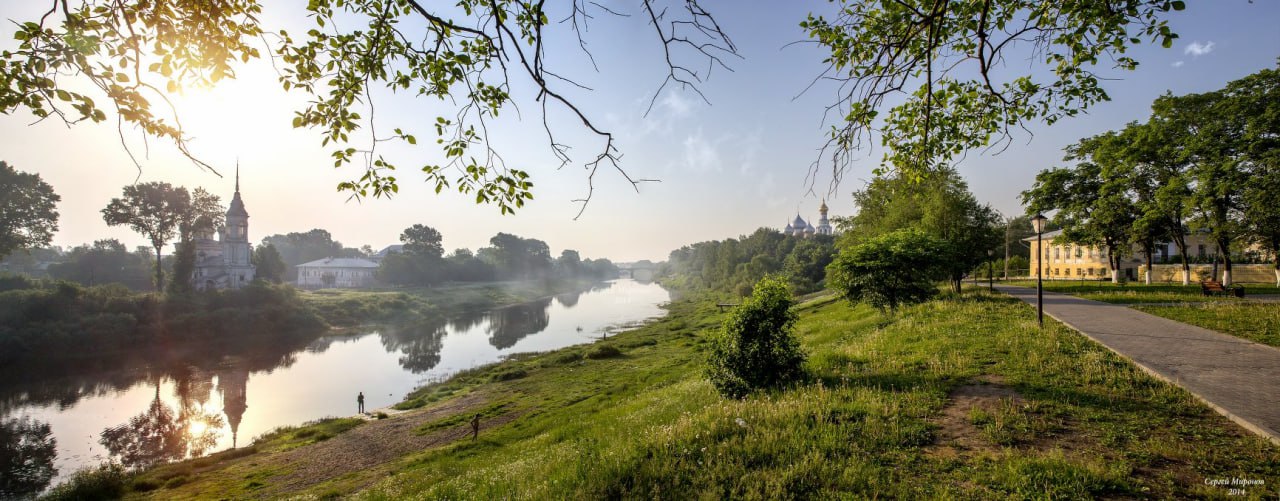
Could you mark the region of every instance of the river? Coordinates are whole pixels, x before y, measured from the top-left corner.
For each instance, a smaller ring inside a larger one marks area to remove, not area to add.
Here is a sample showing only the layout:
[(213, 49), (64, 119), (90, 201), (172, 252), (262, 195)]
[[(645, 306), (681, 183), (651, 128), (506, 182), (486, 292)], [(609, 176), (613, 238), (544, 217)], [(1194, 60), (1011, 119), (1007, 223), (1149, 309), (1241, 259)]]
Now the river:
[(583, 291), (487, 311), (460, 312), (447, 321), (395, 329), (369, 330), (341, 336), (324, 336), (302, 345), (266, 346), (246, 353), (195, 354), (161, 362), (147, 356), (127, 361), (59, 368), (0, 383), (0, 468), (10, 464), (13, 471), (0, 471), (0, 498), (41, 491), (65, 478), (78, 469), (112, 460), (134, 467), (202, 455), (252, 443), (252, 439), (276, 428), (332, 416), (356, 415), (356, 394), (364, 392), (367, 411), (399, 403), (411, 390), (469, 368), (498, 361), (508, 354), (544, 351), (590, 342), (664, 313), (660, 306), (671, 297), (659, 285), (620, 278)]

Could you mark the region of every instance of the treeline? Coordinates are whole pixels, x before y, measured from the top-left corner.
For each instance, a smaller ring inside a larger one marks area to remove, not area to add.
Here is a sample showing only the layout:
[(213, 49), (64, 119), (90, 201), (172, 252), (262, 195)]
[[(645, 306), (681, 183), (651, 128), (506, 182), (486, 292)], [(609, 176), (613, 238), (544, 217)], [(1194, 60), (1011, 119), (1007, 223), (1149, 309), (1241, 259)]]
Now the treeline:
[(719, 241), (700, 242), (672, 251), (667, 261), (658, 271), (665, 284), (678, 289), (696, 290), (703, 289), (730, 291), (740, 295), (750, 294), (752, 286), (767, 274), (783, 274), (796, 292), (803, 293), (821, 289), (825, 275), (825, 268), (834, 255), (834, 237), (818, 234), (807, 238), (790, 237), (770, 228), (760, 228), (751, 234)]
[[(1189, 235), (1202, 234), (1213, 242), (1224, 271), (1222, 281), (1230, 284), (1232, 263), (1246, 257), (1248, 247), (1257, 246), (1273, 257), (1280, 251), (1280, 69), (1267, 69), (1227, 84), (1225, 88), (1211, 92), (1181, 96), (1165, 95), (1154, 101), (1148, 121), (1130, 123), (1122, 129), (1087, 138), (1068, 148), (1066, 158), (1075, 165), (1041, 171), (1033, 187), (1021, 195), (1031, 211), (1056, 211), (1052, 218), (1066, 229), (1062, 238), (1073, 243), (1106, 247), (1114, 276), (1118, 260), (1136, 245), (1150, 269), (1157, 244), (1173, 243), (1182, 266), (1184, 284), (1190, 280)], [(1280, 260), (1275, 271), (1280, 284)]]
[(404, 230), (400, 237), (402, 244), (401, 249), (382, 258), (376, 275), (383, 282), (396, 285), (431, 285), (444, 282), (478, 282), (500, 280), (520, 280), (562, 278), (579, 278), (602, 279), (617, 277), (618, 268), (608, 259), (582, 259), (578, 251), (566, 249), (557, 257), (553, 257), (547, 242), (500, 232), (490, 239), (490, 246), (481, 248), (474, 253), (462, 247), (445, 256), (443, 252), (442, 237), (438, 231), (425, 225), (417, 224)]
[(293, 288), (256, 281), (243, 289), (232, 291), (211, 291), (181, 296), (165, 296), (157, 294), (138, 294), (119, 284), (86, 287), (68, 281), (36, 280), (10, 275), (0, 277), (0, 366), (36, 359), (93, 357), (151, 346), (186, 347), (193, 350), (210, 344), (272, 342), (313, 337), (328, 326), (297, 294)]

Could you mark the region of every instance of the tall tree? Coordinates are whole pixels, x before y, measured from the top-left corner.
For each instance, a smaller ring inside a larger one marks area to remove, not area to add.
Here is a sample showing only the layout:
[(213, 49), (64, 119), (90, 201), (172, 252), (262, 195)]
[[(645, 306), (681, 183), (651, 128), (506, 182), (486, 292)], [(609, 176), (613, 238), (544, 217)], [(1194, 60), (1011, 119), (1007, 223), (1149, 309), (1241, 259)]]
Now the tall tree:
[[(1090, 161), (1082, 161), (1073, 167), (1045, 170), (1038, 174), (1032, 188), (1022, 193), (1021, 197), (1029, 213), (1043, 213), (1057, 210), (1052, 221), (1063, 228), (1062, 239), (1068, 242), (1102, 247), (1106, 253), (1112, 281), (1118, 283), (1120, 263), (1130, 240), (1130, 232), (1134, 219), (1134, 209), (1125, 192), (1123, 184), (1104, 180), (1102, 167)], [(1080, 159), (1088, 156), (1076, 147), (1069, 148), (1068, 159)]]
[(51, 186), (43, 181), (39, 175), (18, 171), (4, 161), (0, 161), (0, 256), (7, 256), (12, 250), (48, 245), (53, 235), (57, 230), (58, 214), (55, 206), (60, 199)]
[(400, 236), (400, 240), (403, 244), (403, 252), (427, 258), (438, 259), (443, 256), (442, 235), (433, 228), (420, 224), (416, 224), (405, 229)]
[(225, 218), (225, 209), (220, 203), (220, 198), (201, 188), (196, 188), (190, 192), (190, 203), (187, 210), (182, 212), (179, 217), (178, 241), (174, 255), (173, 271), (168, 290), (170, 294), (184, 294), (193, 291), (192, 277), (197, 259), (195, 241), (198, 235), (210, 233), (223, 226)]
[(155, 254), (155, 287), (157, 291), (164, 290), (164, 272), (162, 264), (162, 248), (177, 235), (183, 222), (189, 215), (191, 208), (191, 198), (185, 188), (176, 188), (168, 183), (158, 182), (151, 182), (126, 186), (123, 190), (123, 197), (113, 199), (102, 211), (104, 221), (110, 226), (126, 225), (149, 240)]

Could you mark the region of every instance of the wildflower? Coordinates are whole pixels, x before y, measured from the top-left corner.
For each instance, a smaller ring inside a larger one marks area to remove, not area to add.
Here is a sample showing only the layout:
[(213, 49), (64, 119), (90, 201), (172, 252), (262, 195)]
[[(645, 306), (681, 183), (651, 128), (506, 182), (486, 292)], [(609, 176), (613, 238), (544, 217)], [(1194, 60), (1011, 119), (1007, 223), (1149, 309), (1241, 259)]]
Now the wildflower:
[(747, 428), (747, 423), (741, 418), (739, 417), (734, 419), (737, 425), (743, 428)]

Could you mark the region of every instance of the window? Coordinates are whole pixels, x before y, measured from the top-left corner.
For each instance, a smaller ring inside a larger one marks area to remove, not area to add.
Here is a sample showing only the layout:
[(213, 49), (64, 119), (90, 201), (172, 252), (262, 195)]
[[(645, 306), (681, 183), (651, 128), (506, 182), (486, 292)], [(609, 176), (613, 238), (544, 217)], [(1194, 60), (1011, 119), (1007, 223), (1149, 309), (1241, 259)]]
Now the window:
[(1198, 257), (1202, 258), (1206, 257), (1206, 252), (1205, 245), (1199, 243), (1198, 248)]
[(1061, 248), (1059, 247), (1054, 247), (1053, 250), (1053, 258), (1057, 260), (1060, 256), (1061, 252)]

